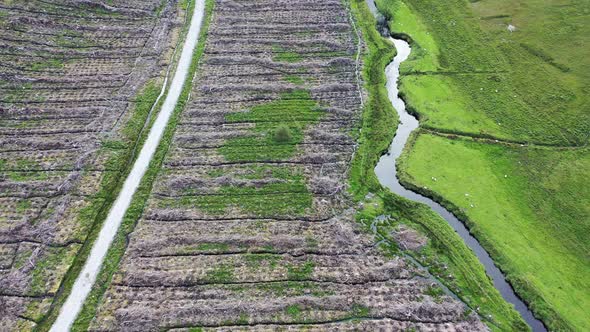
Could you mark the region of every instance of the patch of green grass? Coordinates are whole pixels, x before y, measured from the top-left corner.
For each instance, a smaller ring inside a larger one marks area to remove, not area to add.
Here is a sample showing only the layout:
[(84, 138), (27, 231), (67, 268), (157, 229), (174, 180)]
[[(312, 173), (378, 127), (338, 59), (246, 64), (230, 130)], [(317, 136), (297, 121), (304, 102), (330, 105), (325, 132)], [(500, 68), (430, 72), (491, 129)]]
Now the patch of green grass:
[(301, 85), (305, 83), (305, 80), (298, 75), (286, 75), (282, 78), (286, 81), (297, 85)]
[(274, 55), (272, 59), (277, 62), (287, 62), (292, 63), (299, 62), (303, 60), (303, 56), (297, 52), (289, 50), (286, 49), (279, 45), (274, 45), (273, 48)]
[(356, 303), (352, 305), (351, 309), (351, 313), (352, 317), (359, 318), (363, 318), (370, 317), (370, 309), (367, 307)]
[(127, 143), (120, 140), (118, 140), (107, 139), (102, 141), (101, 142), (101, 147), (111, 150), (123, 150), (127, 148), (129, 144), (125, 144)]
[(207, 271), (206, 276), (207, 282), (216, 283), (226, 283), (232, 281), (234, 277), (234, 270), (232, 266), (226, 265), (221, 265)]
[(14, 259), (12, 267), (14, 269), (19, 269), (23, 267), (25, 263), (27, 263), (30, 256), (32, 252), (29, 250), (21, 250), (23, 251), (18, 251)]
[(201, 243), (203, 244), (199, 244), (196, 248), (197, 251), (208, 251), (221, 252), (228, 251), (230, 246), (226, 243)]
[(434, 135), (422, 134), (417, 137), (410, 152), (400, 164), (404, 182), (410, 183), (452, 207), (459, 216), (468, 221), (471, 230), (491, 254), (520, 294), (531, 303), (531, 308), (556, 330), (569, 328), (584, 330), (589, 328), (586, 309), (590, 304), (590, 295), (587, 291), (590, 287), (590, 240), (590, 203), (590, 190), (587, 183), (590, 167), (590, 153), (587, 149), (571, 150), (559, 150), (547, 148), (498, 145), (464, 139), (451, 139)]
[(245, 313), (241, 313), (237, 321), (236, 322), (237, 325), (247, 325), (249, 321), (249, 316)]
[(430, 296), (431, 297), (437, 302), (439, 302), (441, 298), (445, 293), (444, 292), (440, 287), (434, 286), (429, 286), (427, 290), (426, 289), (425, 294)]
[[(256, 124), (251, 136), (233, 138), (226, 141), (219, 151), (228, 161), (265, 161), (285, 159), (293, 155), (297, 150), (297, 146), (303, 139), (303, 132), (306, 127), (317, 122), (324, 113), (319, 104), (311, 98), (309, 91), (305, 90), (294, 90), (294, 91), (282, 94), (279, 100), (255, 106), (247, 112), (232, 113), (226, 116), (226, 121), (230, 123), (251, 122)], [(279, 128), (286, 128), (292, 137), (288, 140), (275, 140), (275, 134)]]
[(315, 267), (315, 263), (311, 261), (307, 261), (301, 265), (291, 264), (287, 265), (287, 277), (291, 280), (303, 280), (307, 279), (311, 276), (313, 272)]
[(90, 47), (95, 46), (90, 39), (85, 38), (83, 34), (75, 30), (67, 29), (61, 31), (50, 39), (58, 46), (66, 48), (77, 48)]
[(189, 7), (189, 0), (180, 0), (179, 3), (182, 9), (186, 11)]
[(59, 248), (49, 248), (45, 255), (45, 257), (36, 263), (32, 275), (29, 292), (32, 295), (41, 295), (57, 291), (56, 287), (60, 284), (56, 280), (68, 271), (67, 270), (76, 256), (77, 252), (80, 247), (79, 245), (71, 245), (71, 246)]
[[(46, 99), (33, 89), (33, 84), (29, 82), (18, 84), (8, 81), (0, 80), (0, 88), (5, 89), (1, 98), (1, 100), (8, 103), (21, 102), (25, 100), (30, 101), (42, 102)], [(0, 127), (16, 128), (20, 128), (20, 129), (36, 127), (43, 121), (41, 120), (29, 119), (26, 121), (16, 121), (4, 120), (0, 121)]]
[(290, 181), (299, 184), (303, 184), (304, 179), (303, 172), (303, 168), (299, 166), (267, 165), (250, 165), (245, 171), (243, 178), (246, 179), (256, 179), (273, 178), (286, 181)]
[(16, 212), (20, 214), (25, 212), (33, 206), (29, 200), (22, 200), (17, 203), (16, 210)]
[(92, 15), (101, 16), (116, 17), (120, 17), (124, 15), (116, 10), (111, 10), (107, 8), (100, 5), (97, 5), (93, 3), (82, 3), (77, 6), (75, 13), (83, 17), (88, 17)]
[(32, 181), (40, 181), (45, 180), (49, 178), (49, 172), (43, 171), (27, 171), (23, 172), (19, 171), (8, 171), (10, 172), (6, 172), (7, 177), (11, 180), (19, 182)]
[(306, 247), (312, 249), (316, 249), (319, 247), (319, 243), (318, 240), (310, 236), (307, 236), (305, 239)]
[(270, 270), (274, 270), (278, 265), (278, 264), (281, 259), (281, 255), (267, 254), (245, 254), (244, 258), (249, 266), (252, 268), (258, 269), (263, 265), (269, 266)]
[[(268, 185), (261, 188), (229, 187), (224, 188), (225, 193), (218, 195), (184, 196), (180, 199), (160, 199), (157, 206), (171, 208), (194, 207), (212, 215), (222, 215), (231, 207), (238, 208), (243, 211), (261, 217), (296, 215), (301, 215), (312, 206), (313, 195), (307, 191), (297, 192), (265, 192), (260, 189), (276, 187), (273, 185)], [(265, 204), (260, 204), (263, 199)]]
[(286, 314), (290, 316), (293, 320), (298, 320), (302, 313), (302, 309), (301, 308), (298, 304), (288, 306), (285, 310)]
[(272, 134), (273, 134), (273, 140), (277, 143), (289, 143), (292, 141), (293, 137), (290, 128), (284, 125), (281, 125), (276, 128)]
[(64, 67), (64, 61), (63, 59), (53, 58), (35, 62), (29, 65), (29, 69), (33, 71), (39, 71), (47, 69), (60, 69)]
[[(221, 215), (231, 208), (237, 208), (245, 212), (252, 213), (259, 216), (279, 216), (304, 214), (312, 205), (313, 196), (308, 189), (300, 167), (252, 166), (240, 176), (247, 179), (273, 178), (277, 181), (257, 186), (235, 185), (223, 185), (215, 193), (208, 195), (199, 195), (199, 190), (185, 190), (186, 197), (159, 199), (158, 206), (166, 208), (173, 208), (194, 207), (213, 215)], [(260, 204), (263, 199), (265, 204)]]

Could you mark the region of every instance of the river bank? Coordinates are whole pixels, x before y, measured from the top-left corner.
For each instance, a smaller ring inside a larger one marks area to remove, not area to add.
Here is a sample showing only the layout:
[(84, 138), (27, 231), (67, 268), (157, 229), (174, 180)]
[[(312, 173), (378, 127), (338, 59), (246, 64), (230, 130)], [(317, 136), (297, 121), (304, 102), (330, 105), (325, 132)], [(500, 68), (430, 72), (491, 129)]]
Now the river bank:
[[(379, 195), (369, 202), (379, 207), (373, 211), (365, 211), (358, 217), (361, 221), (365, 220), (369, 221), (380, 213), (394, 213), (400, 215), (398, 222), (380, 224), (380, 233), (385, 236), (401, 222), (411, 224), (429, 234), (433, 247), (422, 251), (417, 257), (447, 285), (451, 285), (451, 290), (466, 300), (470, 307), (479, 311), (482, 316), (487, 318), (494, 317), (491, 326), (498, 324), (494, 327), (503, 330), (523, 329), (520, 318), (502, 299), (499, 293), (494, 288), (483, 269), (476, 258), (452, 229), (438, 221), (439, 217), (418, 205), (411, 204), (392, 195), (379, 193), (379, 189), (372, 182), (372, 172), (368, 172), (363, 178), (357, 180), (353, 177), (353, 190), (358, 194), (366, 193), (367, 189)], [(395, 111), (383, 113), (388, 107), (375, 108), (373, 104), (367, 111), (367, 118), (362, 132), (365, 137), (376, 131), (388, 131), (387, 126), (395, 116)], [(378, 78), (381, 74), (374, 69), (380, 67), (376, 61), (365, 61), (365, 73), (370, 76), (369, 82), (378, 82)], [(369, 156), (363, 156), (370, 151), (364, 151), (369, 144), (381, 144), (379, 137), (361, 145), (359, 160), (366, 160)], [(363, 4), (359, 1), (352, 4), (357, 16), (369, 21), (364, 13)], [(365, 36), (376, 32), (375, 25), (367, 24), (363, 26)], [(381, 100), (380, 95), (375, 93), (381, 88), (377, 85), (371, 90), (370, 100)], [(438, 270), (441, 261), (445, 263), (443, 268), (452, 271), (453, 278), (448, 278), (451, 274), (441, 274)], [(385, 46), (376, 46), (381, 43), (376, 36), (373, 45), (369, 45), (370, 53), (376, 54), (374, 50)], [(357, 170), (353, 175), (363, 173)], [(386, 69), (384, 64), (381, 70)], [(385, 87), (385, 78), (382, 83)], [(371, 20), (376, 23), (375, 19)]]
[(381, 184), (396, 194), (416, 202), (426, 204), (448, 222), (467, 245), (476, 255), (502, 296), (505, 300), (514, 305), (516, 309), (524, 318), (534, 331), (546, 331), (542, 323), (536, 319), (526, 305), (515, 294), (513, 288), (509, 285), (501, 271), (497, 268), (489, 255), (479, 243), (469, 232), (465, 225), (452, 214), (439, 204), (428, 198), (405, 188), (399, 181), (396, 170), (396, 161), (400, 157), (409, 138), (413, 131), (419, 127), (419, 121), (407, 112), (404, 101), (399, 96), (399, 91), (397, 86), (400, 64), (407, 59), (411, 51), (409, 44), (404, 40), (389, 38), (395, 46), (398, 52), (392, 63), (386, 68), (387, 84), (390, 99), (400, 118), (400, 122), (395, 136), (387, 153), (382, 156), (375, 169)]

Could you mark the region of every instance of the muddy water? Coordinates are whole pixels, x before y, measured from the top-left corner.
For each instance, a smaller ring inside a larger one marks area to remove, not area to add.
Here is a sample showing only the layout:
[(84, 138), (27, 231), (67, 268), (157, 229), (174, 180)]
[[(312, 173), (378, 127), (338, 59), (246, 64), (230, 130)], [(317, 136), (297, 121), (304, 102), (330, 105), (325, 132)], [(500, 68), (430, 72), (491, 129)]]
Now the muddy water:
[[(400, 64), (407, 59), (411, 51), (409, 44), (402, 40), (389, 37), (390, 41), (394, 44), (397, 50), (397, 54), (392, 62), (387, 66), (386, 71), (388, 95), (401, 120), (387, 154), (382, 156), (375, 169), (376, 174), (381, 184), (389, 189), (394, 193), (410, 200), (428, 205), (449, 223), (483, 264), (488, 275), (505, 300), (513, 304), (515, 308), (522, 316), (534, 331), (547, 331), (542, 322), (535, 318), (524, 302), (517, 297), (512, 288), (507, 282), (502, 272), (497, 268), (489, 255), (479, 243), (469, 232), (463, 223), (441, 205), (428, 198), (403, 187), (397, 178), (396, 167), (396, 161), (401, 154), (410, 135), (419, 125), (418, 120), (407, 112), (404, 101), (398, 95), (398, 81)], [(369, 7), (374, 14), (378, 14), (373, 0), (367, 0)]]
[[(182, 53), (161, 110), (158, 115), (140, 152), (138, 157), (104, 223), (87, 260), (57, 318), (51, 329), (55, 332), (68, 331), (76, 318), (95, 281), (109, 247), (122, 222), (123, 218), (156, 150), (180, 96), (183, 85), (187, 77), (195, 48), (197, 44), (204, 16), (205, 0), (197, 0), (189, 29), (182, 49)], [(165, 85), (159, 97), (163, 95)]]

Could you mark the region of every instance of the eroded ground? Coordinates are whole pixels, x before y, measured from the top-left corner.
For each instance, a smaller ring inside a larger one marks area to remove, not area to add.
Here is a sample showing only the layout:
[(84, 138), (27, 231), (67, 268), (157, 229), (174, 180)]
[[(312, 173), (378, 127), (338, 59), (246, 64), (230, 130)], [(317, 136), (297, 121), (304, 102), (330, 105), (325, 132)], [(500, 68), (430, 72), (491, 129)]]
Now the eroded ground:
[(69, 0), (51, 1), (5, 1), (0, 1), (0, 325), (2, 330), (28, 330), (45, 315), (67, 271), (88, 235), (97, 213), (110, 197), (100, 189), (111, 188), (125, 165), (134, 142), (159, 88), (184, 18), (176, 2), (146, 1), (109, 1), (107, 6), (97, 2)]
[(351, 136), (360, 121), (361, 99), (356, 73), (357, 37), (344, 4), (337, 0), (267, 0), (239, 1), (217, 0), (204, 56), (193, 87), (190, 101), (181, 116), (174, 138), (143, 214), (130, 238), (128, 248), (91, 324), (92, 331), (135, 331), (181, 329), (241, 330), (266, 330), (306, 328), (312, 330), (402, 330), (463, 331), (486, 330), (485, 326), (459, 302), (447, 296), (434, 296), (432, 281), (425, 280), (410, 263), (399, 257), (387, 258), (375, 248), (374, 240), (354, 222), (355, 209), (346, 193), (347, 171), (355, 150), (355, 139)]

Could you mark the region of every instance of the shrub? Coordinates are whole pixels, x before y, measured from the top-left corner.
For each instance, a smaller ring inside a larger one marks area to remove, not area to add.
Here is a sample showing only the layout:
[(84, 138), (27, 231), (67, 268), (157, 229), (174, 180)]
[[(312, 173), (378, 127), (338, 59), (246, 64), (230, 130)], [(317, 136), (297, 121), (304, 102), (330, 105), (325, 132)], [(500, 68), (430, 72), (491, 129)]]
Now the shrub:
[(290, 128), (284, 125), (280, 125), (275, 131), (273, 137), (274, 141), (278, 142), (279, 143), (286, 143), (291, 141), (293, 137)]

